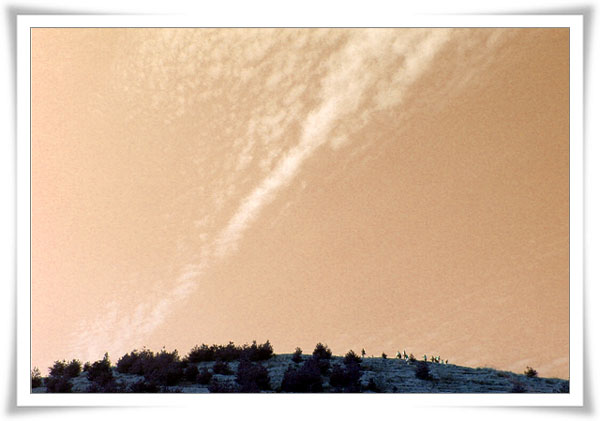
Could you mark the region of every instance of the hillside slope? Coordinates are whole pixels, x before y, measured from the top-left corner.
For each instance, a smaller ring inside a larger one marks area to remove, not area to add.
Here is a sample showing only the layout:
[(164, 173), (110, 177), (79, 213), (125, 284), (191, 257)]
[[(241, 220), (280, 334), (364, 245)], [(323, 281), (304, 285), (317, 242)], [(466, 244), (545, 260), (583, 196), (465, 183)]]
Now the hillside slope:
[[(183, 393), (236, 392), (244, 391), (261, 392), (300, 391), (289, 384), (320, 383), (313, 391), (332, 392), (432, 393), (568, 393), (570, 383), (564, 379), (530, 377), (526, 375), (486, 368), (469, 368), (455, 365), (387, 358), (363, 358), (360, 364), (344, 364), (344, 357), (335, 356), (323, 361), (324, 368), (310, 380), (309, 367), (316, 359), (311, 356), (302, 354), (300, 362), (294, 362), (291, 354), (278, 354), (264, 361), (249, 363), (256, 373), (259, 366), (265, 367), (268, 376), (265, 384), (257, 389), (242, 389), (243, 380), (240, 380), (240, 361), (231, 361), (227, 363), (229, 374), (215, 374), (215, 361), (210, 361), (181, 363), (185, 369), (196, 370), (190, 367), (195, 366), (200, 373), (209, 373), (209, 381), (202, 385), (199, 380), (177, 379), (173, 385), (161, 384), (155, 385), (154, 391), (149, 385), (148, 378), (143, 375), (122, 373), (111, 365), (113, 390), (109, 390), (98, 387), (97, 381), (90, 381), (85, 371), (70, 379), (72, 386), (71, 392), (144, 392)], [(43, 393), (48, 391), (46, 385), (32, 389), (33, 393)], [(294, 380), (287, 380), (287, 386), (282, 384), (289, 369), (288, 377), (296, 373)], [(47, 384), (48, 376), (42, 383)], [(416, 373), (421, 370), (420, 378)], [(259, 377), (252, 373), (250, 377)]]

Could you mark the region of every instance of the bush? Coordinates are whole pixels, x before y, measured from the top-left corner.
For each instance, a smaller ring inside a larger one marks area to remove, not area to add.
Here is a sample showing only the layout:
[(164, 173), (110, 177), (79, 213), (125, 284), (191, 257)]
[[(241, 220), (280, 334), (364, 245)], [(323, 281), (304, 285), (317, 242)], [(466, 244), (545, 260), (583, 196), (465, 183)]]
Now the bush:
[(162, 385), (173, 386), (180, 382), (184, 377), (184, 364), (180, 359), (177, 350), (170, 352), (163, 350), (159, 353), (155, 354), (153, 358), (145, 361), (143, 372), (146, 380)]
[(258, 345), (256, 341), (253, 341), (252, 346), (244, 345), (241, 352), (240, 358), (245, 359), (252, 361), (260, 361), (267, 360), (273, 356), (273, 347), (267, 339), (266, 343)]
[(432, 380), (432, 377), (430, 373), (429, 368), (426, 362), (418, 362), (415, 372), (416, 379), (417, 378), (423, 380)]
[(140, 351), (135, 350), (123, 356), (118, 360), (117, 365), (117, 371), (121, 373), (126, 373), (130, 374), (143, 375), (146, 367), (154, 358), (154, 353), (146, 349), (144, 349)]
[(191, 365), (186, 368), (184, 372), (184, 376), (186, 380), (191, 382), (195, 382), (199, 374), (199, 371), (196, 365)]
[(317, 366), (321, 375), (326, 375), (328, 372), (330, 368), (331, 362), (330, 364), (331, 359), (320, 359), (313, 356), (307, 360), (307, 362), (309, 361)]
[(362, 362), (362, 358), (361, 358), (352, 350), (350, 350), (345, 356), (343, 362), (345, 364), (359, 364)]
[(526, 392), (526, 388), (525, 387), (521, 382), (515, 381), (513, 384), (511, 391), (511, 393), (524, 393)]
[(296, 363), (298, 363), (302, 362), (302, 349), (298, 347), (296, 347), (295, 351), (292, 356), (292, 361)]
[(531, 367), (527, 366), (526, 370), (524, 372), (525, 375), (530, 378), (533, 378), (538, 376), (538, 372), (534, 369)]
[[(47, 391), (51, 393), (67, 393), (71, 392), (73, 386), (70, 379), (78, 376), (81, 371), (81, 363), (77, 360), (73, 359), (69, 364), (65, 361), (55, 361), (54, 365), (49, 368), (50, 374), (46, 382)], [(41, 376), (39, 376), (39, 381), (33, 377), (33, 371), (32, 374), (32, 384), (36, 383), (41, 385)]]
[(382, 359), (387, 359), (387, 355), (384, 351), (381, 355)]
[(58, 378), (63, 376), (65, 372), (66, 366), (66, 361), (62, 360), (64, 361), (55, 361), (53, 366), (49, 368), (49, 376)]
[(210, 372), (205, 368), (201, 371), (200, 371), (196, 379), (197, 383), (205, 385), (209, 384), (212, 378), (213, 374)]
[(37, 367), (33, 367), (35, 368), (31, 371), (31, 387), (34, 388), (41, 387), (43, 383), (40, 371)]
[(370, 378), (368, 383), (365, 389), (368, 391), (370, 391), (376, 393), (381, 393), (382, 391), (382, 389), (377, 383), (374, 379), (375, 378)]
[(217, 360), (214, 365), (213, 368), (213, 372), (216, 374), (229, 375), (233, 374), (233, 373), (229, 367), (227, 361), (225, 361)]
[(132, 393), (157, 393), (159, 392), (159, 388), (156, 384), (151, 382), (147, 382), (143, 380), (141, 380), (129, 386), (129, 391)]
[(360, 384), (359, 382), (361, 374), (359, 364), (355, 362), (349, 362), (343, 366), (339, 365), (335, 365), (332, 370), (330, 377), (330, 385), (338, 389), (338, 391), (349, 392), (360, 392)]
[(231, 361), (238, 360), (242, 353), (242, 348), (235, 346), (233, 342), (229, 342), (226, 346), (221, 345), (214, 347), (214, 356), (215, 360), (227, 361)]
[(186, 357), (185, 361), (194, 363), (219, 360), (231, 362), (240, 359), (247, 359), (251, 361), (260, 361), (270, 359), (273, 355), (273, 348), (268, 340), (263, 344), (258, 344), (254, 340), (250, 346), (246, 344), (242, 347), (237, 346), (231, 341), (226, 345), (215, 345), (209, 346), (205, 344), (193, 348)]
[(212, 393), (234, 393), (238, 391), (228, 383), (222, 383), (216, 380), (217, 379), (212, 379), (208, 387), (209, 392)]
[(310, 358), (298, 369), (294, 368), (290, 366), (285, 373), (281, 385), (282, 392), (303, 393), (317, 393), (323, 391), (323, 387), (321, 375), (318, 363), (318, 359), (314, 358)]
[(97, 383), (100, 385), (108, 385), (113, 379), (113, 375), (109, 358), (108, 353), (105, 353), (104, 358), (101, 360), (97, 361), (90, 365), (86, 365), (87, 378), (92, 382)]
[(68, 377), (62, 376), (51, 376), (47, 379), (46, 384), (47, 392), (52, 393), (70, 393), (72, 390), (72, 384)]
[(64, 375), (70, 378), (78, 377), (77, 376), (81, 373), (82, 369), (82, 366), (80, 361), (75, 359), (73, 359), (67, 366), (66, 364)]
[(328, 345), (323, 345), (322, 343), (318, 343), (315, 348), (313, 352), (313, 357), (317, 358), (318, 359), (330, 359), (332, 355), (332, 354), (331, 350), (326, 346)]
[(274, 354), (273, 352), (273, 348), (268, 339), (264, 344), (259, 345), (255, 356), (257, 362), (258, 361), (262, 361), (270, 359)]
[(148, 382), (163, 385), (172, 386), (181, 381), (184, 377), (184, 369), (185, 363), (180, 360), (177, 350), (168, 353), (165, 349), (156, 354), (149, 350), (145, 349), (141, 351), (134, 350), (120, 358), (117, 364), (117, 371), (124, 373), (143, 375)]
[(259, 363), (255, 364), (247, 360), (242, 360), (239, 364), (236, 377), (236, 381), (240, 386), (240, 392), (247, 393), (257, 393), (263, 390), (271, 390), (269, 375), (267, 369)]
[(65, 360), (61, 361), (56, 361), (52, 367), (49, 367), (51, 377), (60, 377), (64, 376), (68, 378), (73, 378), (78, 376), (81, 372), (81, 362), (75, 359), (68, 363)]
[(116, 381), (114, 378), (110, 378), (102, 383), (94, 382), (87, 388), (86, 393), (122, 393), (127, 391), (125, 385), (121, 383)]
[(194, 363), (213, 361), (215, 360), (215, 354), (216, 346), (214, 345), (211, 347), (203, 343), (200, 347), (196, 346), (190, 351), (188, 355), (185, 359), (189, 362)]

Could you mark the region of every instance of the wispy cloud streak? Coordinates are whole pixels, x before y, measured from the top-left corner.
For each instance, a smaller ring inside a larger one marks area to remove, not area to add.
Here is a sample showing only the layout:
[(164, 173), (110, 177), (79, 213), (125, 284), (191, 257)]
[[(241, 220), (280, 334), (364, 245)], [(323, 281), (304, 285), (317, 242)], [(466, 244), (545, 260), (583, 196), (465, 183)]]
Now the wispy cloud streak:
[[(398, 44), (398, 34), (393, 31), (370, 30), (348, 41), (344, 49), (332, 59), (328, 73), (323, 82), (322, 99), (319, 108), (309, 114), (304, 123), (299, 143), (281, 159), (274, 170), (243, 200), (238, 210), (218, 237), (215, 243), (215, 256), (221, 258), (236, 250), (239, 241), (244, 232), (256, 218), (262, 208), (274, 198), (278, 190), (289, 184), (298, 173), (303, 163), (313, 155), (319, 147), (331, 140), (328, 135), (335, 122), (356, 111), (367, 102), (365, 95), (380, 80), (382, 70), (394, 61), (394, 56), (402, 56), (405, 60), (405, 66), (396, 72), (392, 81), (396, 88), (395, 94), (390, 95), (389, 86), (384, 86), (384, 90), (388, 91), (387, 102), (376, 104), (380, 108), (386, 106), (395, 106), (402, 102), (404, 91), (415, 82), (450, 36), (450, 30), (430, 30), (414, 34), (422, 39)], [(379, 65), (370, 65), (380, 59), (385, 62)], [(335, 148), (339, 147), (339, 140), (335, 139)]]
[[(297, 143), (286, 151), (276, 162), (274, 166), (240, 202), (233, 214), (212, 239), (205, 241), (198, 261), (184, 268), (178, 278), (171, 284), (171, 288), (152, 300), (139, 303), (133, 312), (122, 311), (116, 302), (108, 305), (109, 311), (93, 323), (83, 323), (72, 339), (75, 349), (88, 358), (100, 354), (105, 348), (122, 351), (137, 338), (147, 336), (163, 323), (175, 305), (196, 292), (207, 268), (230, 256), (238, 249), (240, 241), (264, 208), (276, 198), (278, 193), (298, 177), (304, 164), (323, 146), (328, 144), (334, 149), (343, 146), (346, 137), (332, 134), (339, 122), (350, 118), (360, 126), (366, 124), (370, 113), (401, 104), (410, 88), (431, 65), (435, 57), (452, 38), (454, 31), (450, 29), (419, 29), (393, 30), (376, 29), (352, 32), (341, 48), (330, 56), (324, 66), (326, 71), (320, 82), (321, 89), (316, 104), (302, 122), (300, 134)], [(247, 156), (252, 146), (248, 146), (236, 160), (242, 160), (243, 165), (238, 165), (238, 171), (243, 171), (251, 157)], [(249, 139), (247, 145), (254, 145), (254, 139)]]

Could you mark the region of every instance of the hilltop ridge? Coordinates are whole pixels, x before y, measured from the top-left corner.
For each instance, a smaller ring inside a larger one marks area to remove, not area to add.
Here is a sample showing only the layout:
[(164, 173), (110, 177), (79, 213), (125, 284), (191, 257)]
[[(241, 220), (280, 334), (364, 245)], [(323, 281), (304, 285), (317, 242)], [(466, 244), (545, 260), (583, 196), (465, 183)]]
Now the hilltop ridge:
[(78, 360), (56, 362), (47, 377), (42, 377), (38, 370), (32, 377), (32, 393), (58, 392), (91, 393), (189, 393), (298, 392), (319, 393), (337, 392), (356, 393), (361, 392), (378, 393), (569, 393), (569, 381), (556, 378), (540, 378), (531, 367), (522, 374), (488, 368), (471, 368), (452, 364), (418, 360), (406, 356), (398, 358), (360, 356), (350, 350), (345, 356), (333, 356), (327, 346), (319, 343), (311, 355), (305, 354), (298, 348), (294, 354), (274, 354), (269, 341), (263, 344), (236, 346), (231, 343), (224, 346), (197, 346), (181, 359), (176, 350), (171, 352), (165, 350), (155, 353), (146, 349), (133, 351), (123, 356), (113, 366), (107, 353), (103, 360), (85, 364), (82, 368)]

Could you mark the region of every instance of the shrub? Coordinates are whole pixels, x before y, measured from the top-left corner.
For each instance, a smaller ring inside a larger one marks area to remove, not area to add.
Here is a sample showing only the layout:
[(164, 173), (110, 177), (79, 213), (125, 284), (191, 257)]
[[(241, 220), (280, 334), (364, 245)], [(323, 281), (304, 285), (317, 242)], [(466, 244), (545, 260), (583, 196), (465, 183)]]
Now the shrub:
[[(67, 393), (71, 392), (73, 386), (70, 379), (78, 376), (81, 371), (81, 363), (77, 360), (73, 359), (69, 364), (65, 361), (55, 361), (54, 365), (50, 369), (50, 374), (46, 381), (47, 391), (51, 393)], [(34, 382), (38, 385), (38, 381), (33, 376), (33, 371), (32, 374), (32, 385)], [(39, 376), (39, 381), (41, 384), (41, 376)]]
[(68, 377), (62, 376), (51, 376), (47, 379), (46, 384), (47, 392), (52, 393), (70, 393), (72, 390), (72, 384)]
[(233, 342), (230, 341), (226, 346), (221, 345), (214, 347), (214, 356), (215, 360), (228, 361), (233, 361), (239, 359), (242, 353), (242, 348), (235, 346)]
[(143, 374), (146, 380), (162, 385), (173, 386), (180, 382), (184, 377), (184, 372), (183, 368), (184, 364), (180, 359), (177, 350), (170, 352), (163, 350), (159, 353), (155, 354), (153, 358), (149, 359), (144, 362)]
[(534, 369), (531, 367), (527, 366), (526, 370), (524, 372), (525, 375), (530, 378), (533, 378), (538, 376), (538, 372)]
[(321, 375), (326, 375), (328, 372), (330, 368), (330, 359), (320, 359), (313, 356), (306, 360), (311, 362), (309, 363), (316, 365)]
[(213, 368), (213, 372), (216, 374), (228, 375), (233, 374), (233, 373), (229, 367), (227, 361), (217, 360), (214, 365)]
[(298, 363), (302, 362), (302, 349), (298, 347), (297, 347), (292, 357), (292, 361), (296, 363)]
[(245, 345), (244, 346), (241, 351), (240, 358), (245, 359), (252, 361), (261, 361), (269, 359), (273, 356), (273, 347), (267, 339), (266, 343), (258, 345), (256, 341), (253, 341), (251, 346)]
[(511, 393), (524, 393), (526, 392), (526, 388), (525, 387), (521, 382), (515, 381), (513, 384), (511, 391)]
[(418, 362), (415, 372), (416, 379), (417, 378), (423, 380), (432, 380), (432, 377), (430, 373), (429, 368), (426, 362)]
[(387, 359), (387, 355), (384, 351), (381, 355), (382, 359)]
[(205, 344), (193, 348), (186, 357), (185, 361), (194, 363), (219, 360), (228, 362), (237, 360), (241, 358), (253, 361), (260, 361), (270, 359), (273, 355), (273, 348), (268, 340), (263, 344), (258, 344), (254, 340), (251, 345), (245, 345), (242, 347), (237, 346), (231, 341), (226, 345), (215, 345), (209, 346)]
[(117, 371), (121, 373), (126, 373), (139, 375), (143, 375), (146, 367), (150, 361), (154, 359), (154, 353), (146, 349), (144, 349), (140, 351), (135, 350), (123, 356), (118, 360), (117, 365)]
[(216, 380), (217, 379), (212, 379), (208, 387), (209, 392), (212, 393), (234, 393), (238, 391), (228, 383), (222, 383)]
[(212, 378), (213, 374), (210, 372), (205, 368), (201, 371), (200, 371), (196, 379), (197, 382), (201, 384), (205, 385), (209, 384)]
[(322, 343), (318, 343), (315, 348), (313, 352), (313, 357), (317, 358), (318, 359), (330, 359), (332, 354), (331, 350), (326, 346), (328, 345), (323, 345)]
[(43, 382), (42, 383), (42, 379), (40, 371), (37, 367), (33, 367), (35, 368), (31, 371), (31, 387), (34, 388), (41, 387)]
[(81, 372), (81, 362), (80, 362), (74, 358), (69, 364), (65, 360), (61, 361), (55, 361), (54, 365), (48, 369), (51, 371), (49, 373), (51, 377), (60, 377), (64, 376), (68, 378), (73, 378), (78, 376)]
[(374, 379), (375, 378), (370, 378), (368, 383), (365, 389), (368, 391), (370, 391), (376, 393), (381, 393), (382, 391), (382, 389), (377, 383)]
[(360, 392), (360, 384), (359, 382), (361, 374), (359, 364), (355, 362), (351, 362), (343, 365), (335, 365), (332, 370), (330, 377), (330, 385), (338, 389), (338, 391), (351, 392)]
[(120, 393), (128, 391), (123, 383), (117, 382), (114, 378), (110, 378), (101, 383), (97, 382), (93, 382), (86, 390), (87, 393)]
[(157, 393), (159, 392), (159, 388), (156, 384), (151, 382), (147, 382), (143, 380), (139, 380), (139, 381), (129, 386), (129, 392), (134, 393)]
[(117, 370), (122, 373), (126, 373), (139, 375), (143, 375), (148, 382), (164, 385), (172, 386), (176, 384), (184, 378), (184, 369), (185, 363), (181, 361), (177, 351), (168, 352), (164, 349), (160, 352), (156, 354), (149, 350), (145, 349), (141, 351), (134, 350), (120, 358), (117, 364)]
[(270, 359), (273, 355), (273, 348), (268, 339), (265, 343), (258, 346), (257, 354), (256, 355), (257, 361), (262, 361)]
[(281, 385), (282, 392), (303, 393), (315, 393), (323, 391), (323, 387), (321, 375), (318, 363), (318, 359), (314, 358), (310, 358), (298, 369), (294, 368), (290, 366), (285, 373)]
[(215, 359), (215, 354), (216, 346), (209, 347), (209, 346), (203, 343), (200, 347), (196, 346), (191, 350), (186, 358), (186, 361), (193, 363), (212, 361), (216, 360)]
[(66, 361), (62, 360), (64, 361), (55, 361), (53, 366), (49, 368), (49, 376), (52, 377), (60, 377), (64, 375), (66, 367)]
[(362, 360), (353, 350), (350, 350), (345, 356), (343, 362), (345, 364), (359, 364), (363, 361)]
[(80, 361), (79, 360), (73, 359), (70, 363), (66, 365), (64, 373), (64, 375), (70, 378), (72, 378), (76, 377), (80, 374), (82, 370), (82, 366)]
[(199, 371), (196, 365), (191, 365), (186, 368), (184, 372), (184, 376), (186, 380), (191, 382), (195, 382), (199, 374)]
[(257, 393), (263, 390), (270, 390), (270, 378), (267, 369), (259, 363), (253, 363), (247, 360), (242, 360), (239, 364), (236, 377), (236, 381), (240, 386), (240, 392), (247, 393)]
[(109, 358), (108, 353), (105, 353), (104, 358), (101, 360), (95, 362), (87, 367), (86, 371), (88, 380), (92, 382), (97, 383), (100, 385), (108, 385), (113, 379), (113, 375)]

